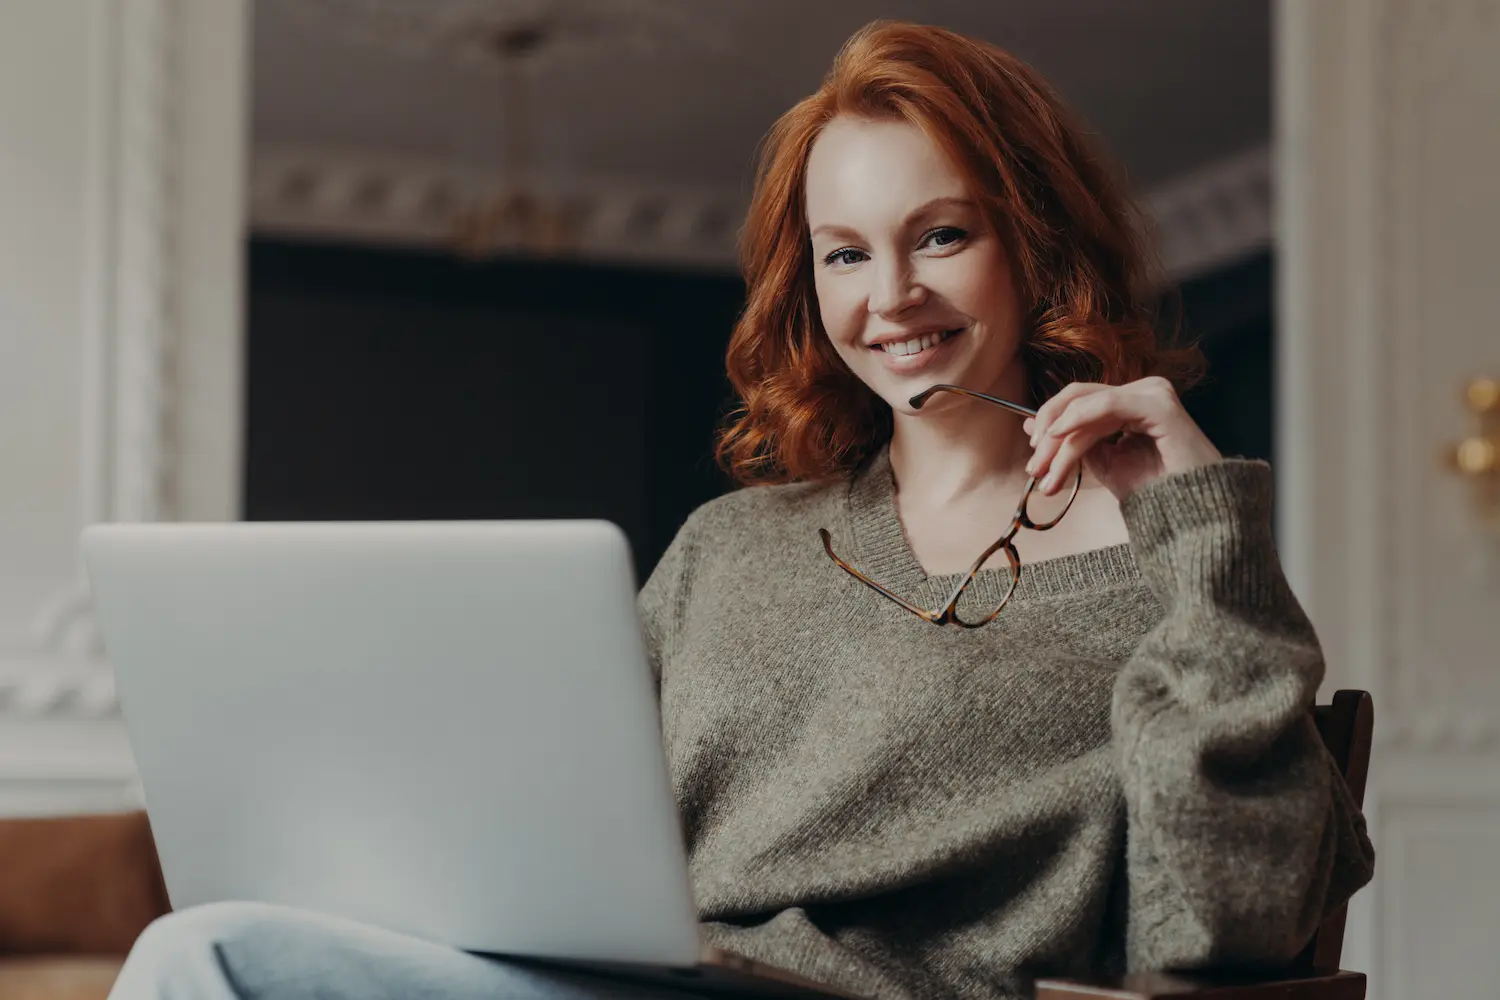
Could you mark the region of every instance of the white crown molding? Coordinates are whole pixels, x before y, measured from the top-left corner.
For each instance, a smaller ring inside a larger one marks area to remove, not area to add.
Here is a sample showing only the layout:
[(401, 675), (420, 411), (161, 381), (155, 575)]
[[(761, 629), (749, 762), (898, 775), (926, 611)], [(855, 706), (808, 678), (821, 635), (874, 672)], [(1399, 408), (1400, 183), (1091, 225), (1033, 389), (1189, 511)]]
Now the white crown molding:
[(1164, 271), (1172, 281), (1182, 281), (1271, 246), (1273, 239), (1273, 199), (1272, 154), (1268, 145), (1242, 152), (1174, 179), (1150, 191), (1142, 202), (1153, 222), (1153, 235)]
[[(439, 160), (323, 148), (261, 147), (252, 156), (249, 223), (256, 234), (344, 243), (439, 250), (452, 247), (454, 214), (498, 192), (495, 174)], [(721, 269), (734, 266), (736, 236), (745, 201), (739, 192), (606, 178), (549, 176), (537, 178), (527, 187), (552, 204), (565, 207), (575, 228), (566, 256), (598, 260)]]
[[(494, 175), (439, 160), (337, 149), (264, 146), (254, 151), (250, 188), (250, 224), (255, 233), (285, 238), (441, 250), (452, 246), (452, 213), (496, 191)], [(647, 183), (600, 177), (538, 178), (533, 189), (579, 211), (579, 221), (571, 255), (586, 259), (724, 269), (735, 266), (735, 241), (747, 203), (743, 191)], [(1262, 146), (1166, 183), (1143, 198), (1167, 276), (1179, 281), (1271, 245), (1271, 154)]]

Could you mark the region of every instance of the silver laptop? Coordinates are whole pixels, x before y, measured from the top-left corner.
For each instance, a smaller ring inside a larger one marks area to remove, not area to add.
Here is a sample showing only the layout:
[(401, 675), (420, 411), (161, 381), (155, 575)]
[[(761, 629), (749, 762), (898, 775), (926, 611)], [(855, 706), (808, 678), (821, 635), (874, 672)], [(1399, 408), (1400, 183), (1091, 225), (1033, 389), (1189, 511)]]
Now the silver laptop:
[(472, 951), (592, 967), (626, 977), (669, 980), (682, 987), (760, 994), (835, 991), (706, 946), (698, 931), (679, 820), (669, 786), (657, 707), (636, 613), (629, 546), (618, 527), (598, 521), (265, 524), (92, 525), (82, 547), (171, 901), (176, 908), (220, 900), (263, 900), (347, 917)]

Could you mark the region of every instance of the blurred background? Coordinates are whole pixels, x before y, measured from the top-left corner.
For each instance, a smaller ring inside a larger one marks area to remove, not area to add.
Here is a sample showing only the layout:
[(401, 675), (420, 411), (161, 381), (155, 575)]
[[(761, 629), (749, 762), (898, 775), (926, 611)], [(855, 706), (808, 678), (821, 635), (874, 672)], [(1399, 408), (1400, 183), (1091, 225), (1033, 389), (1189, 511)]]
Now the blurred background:
[(1271, 457), (1270, 12), (1267, 2), (1156, 2), (1149, 12), (1107, 1), (997, 4), (964, 0), (843, 5), (602, 0), (414, 3), (361, 0), (258, 0), (252, 32), (244, 515), (250, 518), (605, 516), (627, 529), (644, 576), (691, 509), (729, 486), (711, 460), (712, 431), (730, 401), (722, 369), (726, 338), (744, 300), (734, 258), (760, 138), (779, 114), (816, 87), (842, 41), (873, 16), (929, 20), (1009, 46), (1033, 62), (1083, 114), (1153, 208), (1169, 270), (1161, 293), (1202, 343), (1223, 375), (1195, 408), (1228, 451)]
[(1329, 683), (1375, 693), (1377, 745), (1367, 809), (1382, 868), (1352, 911), (1343, 964), (1371, 973), (1371, 997), (1495, 997), (1500, 976), (1500, 632), (1499, 315), (1500, 0), (881, 0), (832, 6), (769, 0), (19, 0), (0, 8), (0, 816), (51, 816), (125, 809), (139, 803), (130, 753), (75, 551), (79, 527), (100, 520), (608, 517), (628, 532), (644, 577), (690, 509), (730, 487), (711, 459), (713, 432), (728, 403), (723, 346), (744, 299), (733, 260), (759, 139), (781, 111), (814, 89), (844, 38), (876, 16), (933, 22), (1007, 46), (1042, 71), (1116, 156), (1153, 225), (1165, 315), (1206, 349), (1210, 377), (1187, 405), (1222, 450), (1275, 462), (1281, 558), (1327, 649)]

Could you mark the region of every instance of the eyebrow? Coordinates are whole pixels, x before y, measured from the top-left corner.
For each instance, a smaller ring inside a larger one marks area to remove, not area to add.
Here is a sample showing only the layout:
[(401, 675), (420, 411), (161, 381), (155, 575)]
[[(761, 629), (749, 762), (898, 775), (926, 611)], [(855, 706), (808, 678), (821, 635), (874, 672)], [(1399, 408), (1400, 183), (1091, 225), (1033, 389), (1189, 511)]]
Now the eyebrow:
[[(913, 221), (939, 208), (956, 207), (974, 209), (976, 204), (969, 198), (956, 196), (941, 196), (930, 200), (915, 209), (906, 216), (902, 223), (904, 227)], [(858, 235), (856, 230), (840, 225), (825, 223), (811, 230), (810, 236), (816, 236), (820, 233), (826, 233), (840, 237), (854, 236)]]

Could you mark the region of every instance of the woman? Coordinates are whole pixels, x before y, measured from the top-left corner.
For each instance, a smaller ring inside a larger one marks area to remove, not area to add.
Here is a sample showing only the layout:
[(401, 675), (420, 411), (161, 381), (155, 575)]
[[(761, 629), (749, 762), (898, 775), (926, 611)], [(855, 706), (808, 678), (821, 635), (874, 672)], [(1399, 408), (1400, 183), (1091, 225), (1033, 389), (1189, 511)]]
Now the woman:
[[(744, 403), (721, 439), (721, 457), (748, 487), (702, 507), (688, 520), (641, 593), (641, 611), (657, 671), (665, 739), (705, 933), (715, 944), (872, 997), (1022, 997), (1036, 974), (1287, 961), (1372, 872), (1363, 823), (1306, 712), (1324, 670), (1318, 646), (1278, 567), (1269, 524), (1270, 472), (1263, 464), (1223, 459), (1182, 409), (1173, 387), (1194, 357), (1156, 344), (1149, 277), (1125, 201), (1056, 98), (1025, 65), (997, 49), (936, 28), (876, 23), (850, 40), (820, 90), (786, 114), (771, 133), (742, 246), (749, 301), (729, 348), (729, 374)], [(168, 917), (147, 931), (126, 965), (115, 996), (278, 997), (604, 997), (636, 994), (583, 976), (539, 973), (366, 929), (266, 907), (219, 906)], [(912, 399), (939, 383), (1021, 404), (1008, 406), (953, 390)]]

